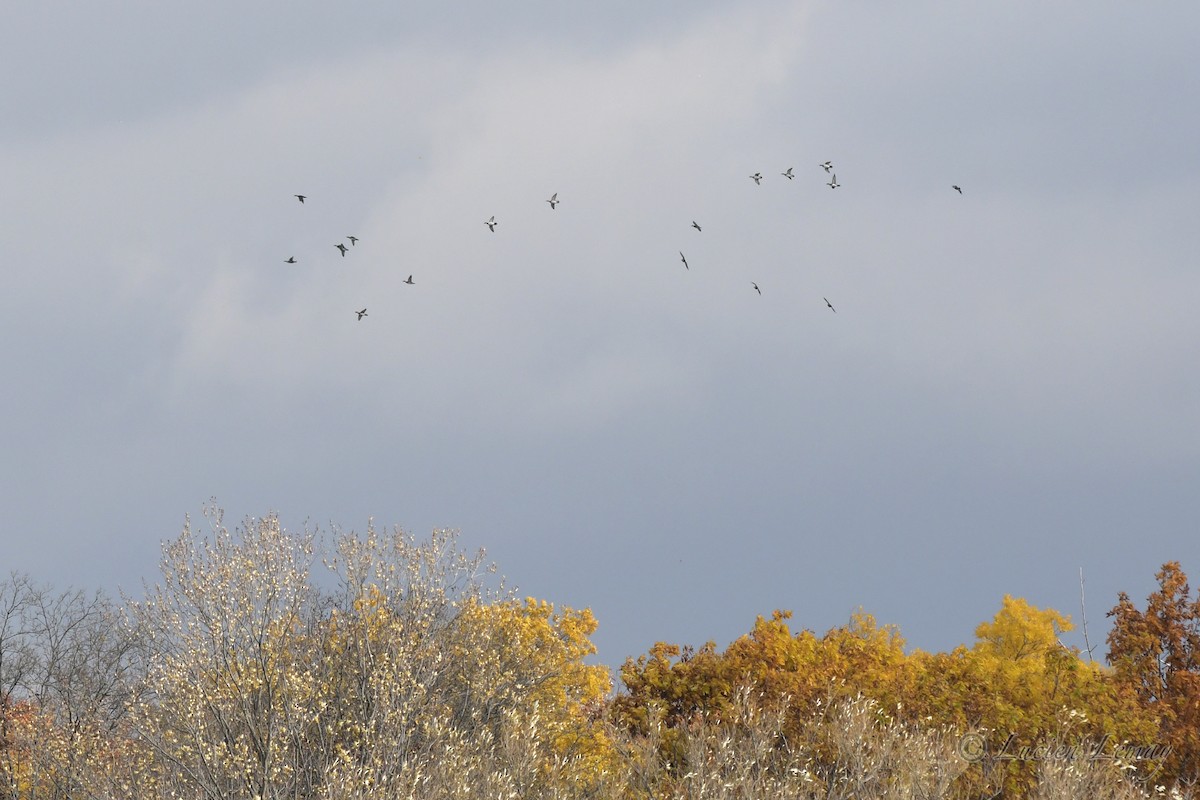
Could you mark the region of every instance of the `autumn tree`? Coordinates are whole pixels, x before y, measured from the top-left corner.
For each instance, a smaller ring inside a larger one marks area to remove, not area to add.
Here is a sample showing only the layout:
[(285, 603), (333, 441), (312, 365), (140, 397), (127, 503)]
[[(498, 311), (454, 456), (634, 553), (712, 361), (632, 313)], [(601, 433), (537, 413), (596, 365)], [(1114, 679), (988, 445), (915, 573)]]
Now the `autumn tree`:
[(1107, 613), (1114, 623), (1108, 637), (1108, 659), (1120, 681), (1134, 692), (1142, 703), (1158, 720), (1157, 742), (1171, 749), (1167, 765), (1167, 776), (1191, 785), (1200, 781), (1200, 598), (1192, 599), (1186, 575), (1176, 560), (1163, 565), (1156, 576), (1159, 589), (1148, 596), (1145, 610), (1139, 610), (1124, 591), (1118, 595), (1118, 604)]
[(129, 605), (129, 626), (145, 644), (144, 680), (145, 696), (132, 709), (139, 737), (155, 751), (158, 768), (153, 776), (165, 790), (214, 798), (238, 796), (265, 798), (292, 796), (311, 790), (315, 779), (307, 757), (314, 747), (311, 737), (327, 698), (327, 688), (317, 679), (318, 655), (310, 645), (317, 596), (308, 578), (314, 549), (310, 536), (294, 537), (284, 531), (274, 516), (252, 521), (235, 533), (224, 527), (220, 510), (208, 509), (212, 537), (201, 536), (188, 522), (179, 538), (163, 545), (162, 582), (149, 591), (146, 599)]
[[(219, 510), (210, 507), (207, 536), (187, 525), (180, 538), (164, 546), (163, 581), (141, 602), (130, 605), (130, 624), (146, 644), (145, 696), (132, 710), (140, 739), (153, 748), (157, 765), (150, 775), (159, 793), (212, 798), (360, 798), (427, 793), (431, 779), (467, 796), (536, 796), (552, 787), (585, 786), (610, 764), (610, 749), (593, 712), (609, 688), (603, 668), (584, 666), (596, 620), (589, 613), (532, 601), (518, 602), (493, 579), (482, 555), (462, 552), (453, 531), (438, 531), (422, 542), (401, 531), (335, 532), (331, 540), (286, 531), (275, 516), (248, 520), (235, 531), (224, 527)], [(319, 563), (329, 576), (313, 577)]]
[(364, 787), (414, 786), (439, 774), (454, 774), (456, 783), (473, 774), (499, 794), (507, 791), (495, 781), (504, 781), (522, 796), (534, 796), (552, 780), (584, 790), (612, 765), (613, 751), (596, 716), (610, 687), (606, 669), (582, 663), (595, 650), (589, 639), (597, 624), (591, 613), (528, 599), (520, 602), (487, 575), (495, 570), (484, 562), (482, 552), (470, 555), (458, 549), (453, 531), (437, 531), (423, 543), (398, 530), (387, 535), (369, 526), (365, 536), (340, 535), (330, 565), (339, 579), (323, 649), (332, 668), (329, 680), (338, 686), (336, 704), (330, 707), (346, 758), (330, 768), (333, 779), (349, 797)]
[[(1072, 629), (1071, 619), (1053, 609), (1040, 609), (1023, 599), (1006, 595), (993, 619), (976, 627), (974, 646), (961, 646), (948, 653), (915, 652), (912, 657), (916, 671), (914, 690), (906, 706), (913, 718), (924, 718), (985, 736), (988, 750), (1007, 752), (1054, 742), (1066, 747), (1102, 747), (1109, 756), (1118, 742), (1146, 735), (1150, 729), (1149, 719), (1139, 709), (1131, 694), (1122, 690), (1102, 667), (1082, 660), (1080, 650), (1063, 645), (1060, 635)], [(982, 767), (993, 772), (987, 784), (1021, 796), (1031, 791), (1038, 778), (1038, 766), (1033, 760), (1001, 760), (981, 762)]]
[(584, 659), (596, 651), (589, 638), (598, 625), (589, 609), (556, 608), (549, 602), (528, 598), (484, 604), (473, 600), (463, 608), (464, 639), (474, 649), (453, 660), (458, 680), (471, 696), (488, 699), (489, 707), (502, 707), (538, 715), (542, 732), (555, 755), (572, 763), (578, 781), (587, 781), (590, 776), (611, 766), (612, 750), (608, 737), (596, 722), (611, 684), (606, 666), (584, 664)]
[(127, 737), (125, 711), (136, 686), (131, 670), (136, 642), (120, 628), (118, 607), (102, 593), (71, 590), (57, 592), (34, 583), (27, 575), (15, 574), (0, 583), (0, 783), (10, 797), (69, 796), (111, 790), (120, 793), (128, 787), (134, 761)]
[(1011, 730), (1020, 727), (1029, 731), (1045, 731), (1053, 727), (1054, 717), (1066, 696), (1065, 680), (1080, 667), (1078, 654), (1060, 643), (1060, 636), (1073, 628), (1070, 618), (1052, 609), (1039, 609), (1023, 599), (1005, 595), (1000, 609), (990, 622), (981, 623), (975, 630), (976, 642), (973, 652), (995, 702), (986, 722), (993, 727)]
[(0, 582), (0, 790), (5, 798), (19, 796), (21, 787), (29, 783), (29, 754), (19, 743), (20, 732), (26, 728), (27, 718), (32, 712), (32, 705), (22, 699), (37, 667), (31, 624), (27, 619), (30, 614), (32, 596), (36, 590), (26, 575), (12, 574), (9, 578)]
[(814, 701), (866, 694), (887, 705), (895, 705), (913, 679), (901, 636), (893, 626), (879, 626), (871, 615), (861, 612), (854, 614), (846, 625), (835, 627), (819, 637), (807, 629), (793, 634), (788, 623), (792, 612), (776, 610), (769, 619), (759, 616), (748, 634), (738, 638), (719, 654), (712, 642), (697, 650), (659, 642), (646, 655), (626, 660), (620, 673), (627, 692), (615, 700), (614, 710), (625, 723), (644, 728), (648, 709), (659, 709), (668, 725), (685, 722), (698, 712), (718, 717), (737, 712), (730, 700), (738, 689), (748, 686), (761, 697), (783, 699), (795, 707), (807, 709)]
[[(1051, 609), (1040, 609), (1022, 599), (1006, 596), (993, 619), (978, 626), (974, 646), (961, 646), (948, 653), (907, 652), (899, 631), (861, 612), (819, 637), (809, 630), (791, 632), (788, 612), (776, 611), (770, 619), (759, 617), (751, 630), (719, 653), (711, 643), (695, 651), (659, 642), (646, 655), (626, 661), (621, 672), (626, 691), (613, 700), (614, 717), (631, 732), (648, 736), (656, 724), (667, 728), (660, 734), (662, 757), (680, 770), (687, 770), (687, 731), (698, 720), (717, 725), (737, 719), (742, 710), (737, 699), (745, 689), (766, 709), (786, 709), (783, 735), (791, 742), (812, 728), (814, 711), (845, 707), (845, 703), (869, 700), (881, 724), (909, 725), (924, 730), (946, 729), (985, 735), (989, 747), (1028, 746), (1053, 740), (1076, 744), (1088, 742), (1109, 748), (1122, 741), (1146, 736), (1151, 726), (1130, 692), (1123, 690), (1104, 668), (1081, 661), (1078, 650), (1064, 647), (1059, 636), (1070, 628), (1070, 619)], [(1019, 796), (1029, 791), (1037, 778), (1036, 763), (998, 762), (1001, 768), (984, 776), (986, 763), (955, 779), (962, 785), (990, 791), (1005, 788)], [(823, 759), (837, 758), (827, 736), (816, 755)]]

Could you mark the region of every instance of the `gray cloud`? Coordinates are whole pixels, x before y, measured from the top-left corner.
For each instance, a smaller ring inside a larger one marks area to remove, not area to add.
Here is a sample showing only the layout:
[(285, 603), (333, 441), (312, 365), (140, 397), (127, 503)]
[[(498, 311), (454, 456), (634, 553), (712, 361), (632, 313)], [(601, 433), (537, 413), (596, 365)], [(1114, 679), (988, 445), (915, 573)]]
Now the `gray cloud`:
[[(615, 664), (658, 639), (728, 641), (775, 607), (796, 609), (798, 624), (824, 630), (861, 604), (929, 650), (964, 642), (1008, 592), (1074, 613), (1077, 567), (1086, 567), (1094, 621), (1120, 588), (1144, 594), (1161, 561), (1196, 556), (1190, 533), (1198, 458), (1195, 277), (1196, 113), (1186, 96), (1189, 7), (1170, 5), (1157, 14), (1002, 4), (960, 8), (760, 3), (733, 8), (657, 5), (629, 26), (630, 8), (567, 15), (549, 7), (467, 12), (459, 41), (445, 19), (294, 6), (291, 14), (210, 10), (80, 18), (109, 38), (53, 28), (48, 11), (30, 12), (7, 35), (19, 55), (60, 36), (66, 56), (8, 87), (0, 102), (27, 110), (0, 128), (0, 246), (8, 268), (0, 301), (0, 363), (14, 379), (0, 400), (7, 459), (0, 498), (9, 515), (5, 565), (63, 583), (133, 586), (153, 574), (157, 546), (212, 494), (236, 517), (279, 509), (287, 522), (461, 527), (524, 591), (597, 611), (602, 660)], [(833, 158), (842, 187), (831, 192), (818, 162)], [(344, 259), (333, 246), (360, 237)]]

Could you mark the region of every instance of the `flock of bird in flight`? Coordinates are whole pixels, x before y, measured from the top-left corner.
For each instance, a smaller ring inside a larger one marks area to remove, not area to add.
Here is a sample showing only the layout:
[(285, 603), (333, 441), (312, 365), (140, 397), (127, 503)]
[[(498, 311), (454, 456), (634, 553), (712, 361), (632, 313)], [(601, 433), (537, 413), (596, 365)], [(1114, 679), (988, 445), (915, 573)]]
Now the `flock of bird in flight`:
[[(831, 177), (826, 185), (833, 189), (839, 188), (842, 184), (838, 183), (832, 161), (827, 160), (818, 164)], [(483, 222), (493, 234), (499, 223), (493, 215)], [(556, 191), (546, 201), (550, 206), (551, 210), (555, 210), (560, 201)], [(339, 241), (335, 246), (344, 258), (350, 248)], [(794, 168), (790, 167), (780, 175), (792, 181), (795, 177)], [(761, 185), (763, 173), (757, 172), (749, 176), (757, 185)], [(354, 312), (360, 321), (369, 314), (366, 307)], [(345, 237), (353, 248), (359, 240), (355, 235)], [(690, 269), (686, 256), (680, 251), (680, 259), (686, 269)], [(297, 194), (293, 196), (302, 204), (306, 203), (307, 195)], [(836, 313), (834, 306), (827, 298), (823, 297), (825, 304), (832, 312)], [(751, 282), (752, 287), (761, 297), (762, 291), (756, 282)], [(414, 285), (413, 275), (411, 273), (403, 282), (410, 285)], [(691, 224), (698, 232), (703, 231), (701, 227), (694, 219)], [(290, 256), (284, 263), (293, 264), (297, 263), (295, 256)], [(961, 195), (963, 193), (960, 186), (952, 184), (951, 188)]]

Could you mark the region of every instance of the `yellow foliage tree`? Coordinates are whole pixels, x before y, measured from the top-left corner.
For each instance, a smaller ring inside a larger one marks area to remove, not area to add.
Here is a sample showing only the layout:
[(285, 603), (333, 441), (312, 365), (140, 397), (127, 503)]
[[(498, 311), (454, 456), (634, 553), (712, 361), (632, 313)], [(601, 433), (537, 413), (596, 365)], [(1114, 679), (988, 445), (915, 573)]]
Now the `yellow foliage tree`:
[(1078, 747), (1094, 754), (1098, 747), (1107, 758), (1122, 741), (1143, 739), (1154, 730), (1147, 715), (1139, 710), (1132, 694), (1118, 685), (1108, 670), (1081, 660), (1079, 650), (1062, 645), (1059, 635), (1072, 629), (1070, 618), (1052, 609), (1040, 609), (1023, 599), (1006, 595), (994, 619), (977, 626), (974, 647), (961, 646), (949, 653), (913, 653), (915, 677), (910, 701), (905, 705), (912, 719), (926, 719), (983, 735), (986, 745), (979, 764), (992, 772), (991, 782), (1022, 797), (1036, 781), (1039, 765), (1035, 759), (1016, 756), (1045, 746)]
[(582, 660), (596, 651), (589, 638), (598, 625), (590, 610), (556, 609), (552, 603), (528, 598), (523, 602), (511, 601), (487, 604), (472, 601), (463, 611), (463, 625), (472, 633), (465, 638), (478, 651), (460, 654), (455, 663), (462, 665), (461, 678), (475, 695), (491, 695), (492, 701), (538, 717), (538, 732), (548, 746), (548, 754), (570, 766), (563, 776), (585, 784), (613, 766), (613, 743), (597, 720), (612, 683), (603, 665), (586, 665)]
[(1023, 599), (1005, 595), (1000, 609), (991, 621), (980, 624), (974, 632), (977, 640), (972, 652), (996, 702), (989, 723), (1013, 729), (1020, 727), (1044, 731), (1053, 727), (1055, 715), (1062, 704), (1064, 689), (1062, 684), (1068, 672), (1077, 670), (1080, 664), (1077, 654), (1060, 644), (1059, 636), (1073, 627), (1069, 618), (1052, 609), (1038, 609)]

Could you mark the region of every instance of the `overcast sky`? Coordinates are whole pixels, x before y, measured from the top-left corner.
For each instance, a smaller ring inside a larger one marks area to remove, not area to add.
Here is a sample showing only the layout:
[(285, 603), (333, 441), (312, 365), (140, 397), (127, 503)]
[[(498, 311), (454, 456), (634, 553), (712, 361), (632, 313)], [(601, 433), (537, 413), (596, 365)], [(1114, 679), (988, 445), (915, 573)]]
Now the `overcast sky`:
[(794, 610), (794, 627), (824, 632), (861, 606), (924, 650), (952, 649), (997, 612), (1005, 592), (1079, 617), (1078, 569), (1085, 570), (1093, 644), (1122, 589), (1142, 604), (1163, 561), (1177, 560), (1200, 581), (1200, 73), (1195, 48), (1200, 8), (1195, 2), (678, 2), (212, 3), (48, 2), (8, 7), (0, 34), (0, 465), (0, 571), (23, 570), (52, 585), (139, 589), (158, 578), (159, 547), (214, 495), (231, 520), (278, 511), (286, 526), (458, 528), (467, 547), (483, 547), (520, 592), (596, 612), (598, 660), (614, 666), (660, 641), (726, 644), (776, 607)]

